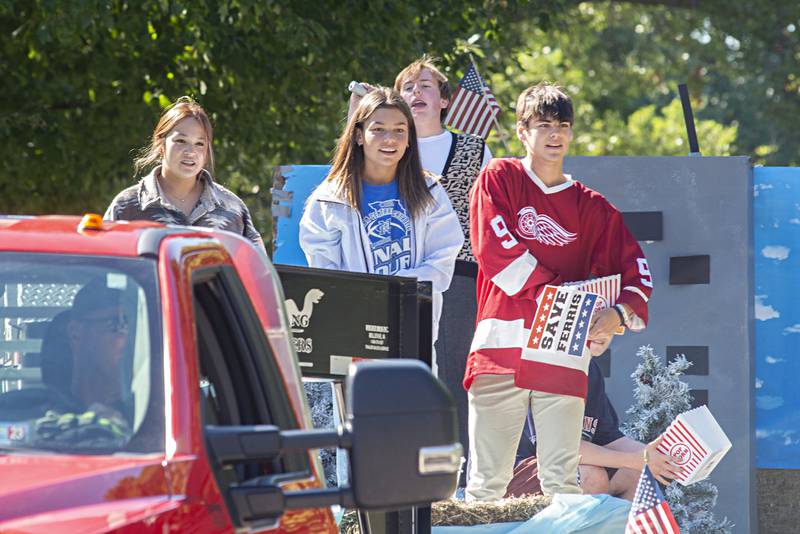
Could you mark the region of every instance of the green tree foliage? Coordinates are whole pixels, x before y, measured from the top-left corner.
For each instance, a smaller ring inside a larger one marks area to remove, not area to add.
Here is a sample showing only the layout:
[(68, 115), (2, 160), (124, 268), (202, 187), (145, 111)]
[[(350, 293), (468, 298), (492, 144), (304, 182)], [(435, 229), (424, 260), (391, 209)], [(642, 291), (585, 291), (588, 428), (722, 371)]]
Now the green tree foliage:
[(578, 105), (574, 154), (658, 155), (687, 153), (683, 121), (675, 100), (677, 83), (688, 82), (695, 108), (702, 152), (708, 155), (747, 154), (760, 164), (795, 164), (800, 162), (800, 131), (793, 122), (800, 109), (800, 13), (794, 0), (766, 0), (757, 4), (722, 0), (641, 0), (637, 2), (577, 2), (570, 0), (319, 1), (291, 0), (83, 0), (75, 3), (52, 0), (0, 0), (0, 157), (0, 213), (25, 213), (102, 211), (116, 192), (133, 182), (131, 162), (134, 150), (145, 144), (163, 106), (183, 94), (193, 95), (210, 111), (216, 130), (217, 179), (246, 198), (263, 232), (268, 235), (270, 168), (277, 164), (326, 162), (344, 117), (347, 82), (352, 79), (389, 84), (399, 68), (426, 51), (442, 57), (454, 83), (467, 63), (465, 51), (472, 51), (503, 107), (508, 150), (496, 135), (490, 141), (496, 154), (522, 151), (512, 131), (514, 98), (525, 86), (543, 79), (557, 80), (571, 91)]
[(217, 179), (243, 196), (254, 211), (261, 231), (268, 234), (268, 192), (273, 164), (327, 162), (344, 117), (348, 83), (352, 78), (390, 84), (400, 68), (424, 52), (451, 56), (461, 41), (473, 34), (501, 49), (520, 43), (515, 33), (498, 31), (509, 21), (523, 17), (543, 25), (560, 3), (541, 0), (508, 3), (500, 0), (430, 2), (426, 0), (317, 1), (291, 0), (84, 0), (76, 3), (53, 0), (0, 0), (0, 64), (2, 91), (0, 115), (0, 213), (22, 213), (103, 211), (115, 193), (132, 182), (132, 151), (145, 145), (163, 107), (180, 95), (191, 94), (211, 113), (216, 135)]
[[(492, 72), (492, 86), (506, 111), (504, 124), (513, 124), (513, 100), (522, 88), (542, 80), (558, 81), (575, 96), (577, 121), (573, 153), (587, 155), (668, 155), (689, 153), (684, 124), (677, 97), (677, 84), (687, 82), (692, 98), (701, 152), (706, 155), (749, 155), (758, 163), (781, 165), (800, 163), (800, 133), (793, 122), (800, 109), (800, 74), (796, 69), (800, 55), (800, 14), (795, 1), (773, 0), (757, 4), (716, 0), (700, 2), (656, 1), (646, 2), (577, 2), (561, 13), (552, 29), (544, 30), (521, 23), (520, 31), (528, 37), (524, 46), (513, 53), (488, 53), (486, 72)], [(521, 151), (512, 134), (511, 152)]]
[[(624, 124), (618, 116), (609, 113), (608, 121), (588, 120), (588, 133), (577, 135), (581, 151), (588, 155), (606, 155), (610, 154), (623, 155), (686, 155), (689, 150), (682, 107), (677, 98), (659, 110), (654, 103), (638, 109), (628, 116)], [(729, 155), (737, 135), (737, 125), (725, 126), (713, 120), (696, 120), (697, 135), (704, 154), (709, 155)]]

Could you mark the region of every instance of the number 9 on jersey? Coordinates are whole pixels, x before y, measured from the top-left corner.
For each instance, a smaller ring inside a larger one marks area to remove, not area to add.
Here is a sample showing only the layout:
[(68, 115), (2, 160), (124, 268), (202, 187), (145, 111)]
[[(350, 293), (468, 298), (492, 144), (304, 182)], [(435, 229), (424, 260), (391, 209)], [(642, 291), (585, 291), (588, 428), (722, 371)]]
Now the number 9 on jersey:
[(497, 237), (501, 239), (501, 244), (504, 249), (509, 249), (518, 244), (517, 240), (511, 233), (501, 215), (497, 215), (489, 222)]

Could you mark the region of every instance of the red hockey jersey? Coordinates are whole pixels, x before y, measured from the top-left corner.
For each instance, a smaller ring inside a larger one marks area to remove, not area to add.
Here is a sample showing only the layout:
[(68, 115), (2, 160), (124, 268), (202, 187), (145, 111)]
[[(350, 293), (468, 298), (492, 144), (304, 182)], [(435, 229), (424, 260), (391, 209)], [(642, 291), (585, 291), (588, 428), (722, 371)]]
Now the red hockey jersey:
[[(621, 215), (602, 195), (571, 179), (560, 185), (548, 187), (517, 158), (493, 159), (479, 176), (470, 194), (470, 219), (472, 247), (478, 264), (476, 329), (468, 358), (463, 385), (467, 390), (478, 374), (514, 374), (517, 370), (528, 340), (536, 308), (536, 298), (546, 284), (558, 285), (565, 282), (621, 273), (622, 289), (618, 302), (627, 304), (635, 314), (629, 326), (633, 330), (641, 330), (647, 325), (647, 303), (652, 290), (652, 280), (646, 258), (638, 244), (625, 225)], [(585, 397), (587, 384), (586, 370), (524, 360), (524, 387), (539, 391)]]

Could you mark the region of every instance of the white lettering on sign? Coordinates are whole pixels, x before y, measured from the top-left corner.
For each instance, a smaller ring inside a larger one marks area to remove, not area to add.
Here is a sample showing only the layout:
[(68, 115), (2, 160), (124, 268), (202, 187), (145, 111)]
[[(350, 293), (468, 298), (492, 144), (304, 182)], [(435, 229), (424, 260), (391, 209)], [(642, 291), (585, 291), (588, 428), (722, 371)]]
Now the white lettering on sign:
[(299, 333), (309, 326), (314, 307), (314, 305), (319, 303), (324, 294), (320, 289), (312, 288), (306, 293), (303, 304), (303, 308), (299, 309), (297, 305), (293, 299), (285, 299), (285, 306), (290, 322), (290, 326), (293, 333)]
[(376, 325), (366, 324), (365, 329), (367, 336), (366, 344), (364, 345), (364, 349), (372, 351), (388, 352), (390, 347), (386, 346), (389, 331), (389, 327), (384, 325)]
[(311, 338), (293, 337), (296, 353), (311, 353), (313, 350), (313, 339)]

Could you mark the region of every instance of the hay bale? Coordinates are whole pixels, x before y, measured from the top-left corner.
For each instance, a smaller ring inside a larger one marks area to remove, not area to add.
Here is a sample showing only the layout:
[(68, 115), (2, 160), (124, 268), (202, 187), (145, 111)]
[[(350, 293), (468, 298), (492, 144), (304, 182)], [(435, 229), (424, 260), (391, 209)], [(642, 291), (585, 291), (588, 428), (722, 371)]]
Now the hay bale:
[[(433, 526), (469, 526), (508, 522), (519, 522), (526, 521), (551, 504), (551, 498), (544, 496), (526, 496), (517, 498), (510, 498), (491, 501), (466, 502), (458, 499), (451, 499), (433, 503), (431, 517)], [(357, 515), (355, 511), (346, 511), (340, 525), (340, 533), (345, 534), (360, 534)]]
[(476, 501), (470, 502), (454, 499), (434, 503), (432, 507), (432, 525), (437, 526), (470, 526), (494, 523), (526, 521), (551, 504), (551, 498), (543, 496), (526, 496), (524, 497), (500, 499), (495, 501)]

